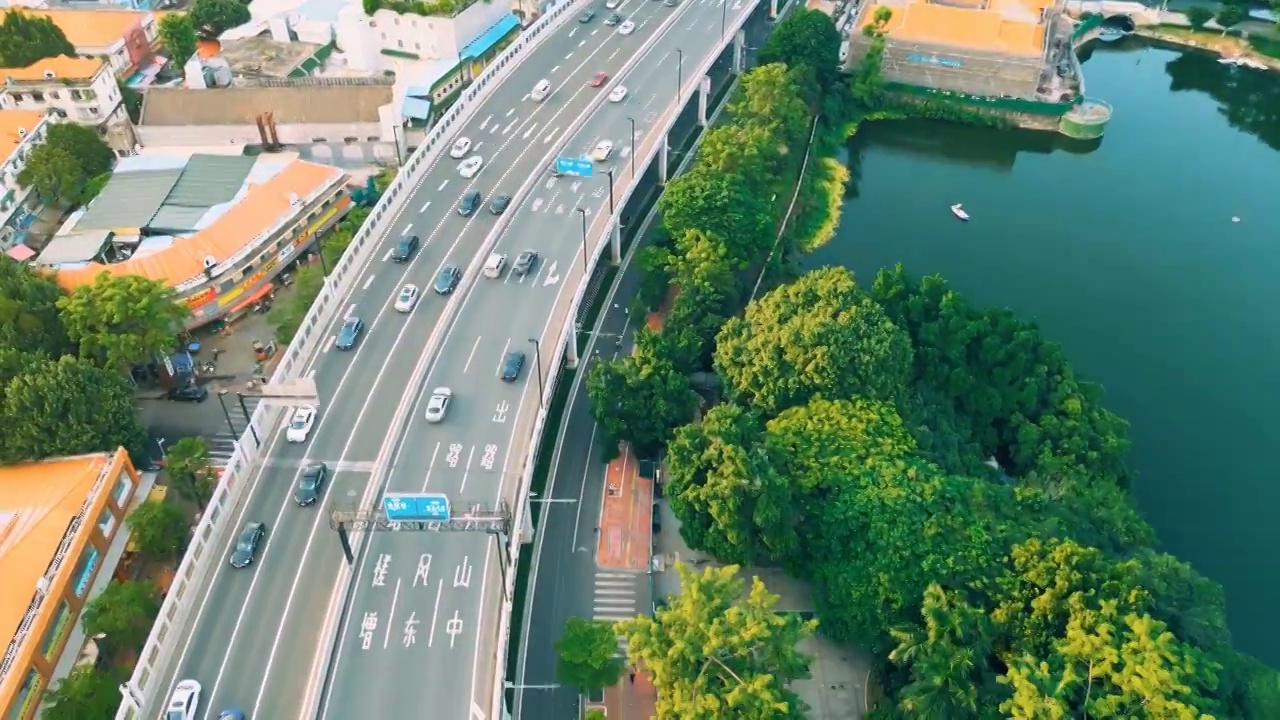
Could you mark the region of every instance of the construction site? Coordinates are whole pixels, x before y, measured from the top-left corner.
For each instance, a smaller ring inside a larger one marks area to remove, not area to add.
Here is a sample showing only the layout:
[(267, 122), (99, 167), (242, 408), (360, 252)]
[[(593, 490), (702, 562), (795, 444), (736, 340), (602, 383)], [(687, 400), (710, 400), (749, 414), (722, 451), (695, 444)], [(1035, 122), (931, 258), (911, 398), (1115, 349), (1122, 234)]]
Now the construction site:
[(892, 15), (882, 28), (886, 41), (882, 71), (887, 82), (909, 86), (909, 91), (974, 96), (985, 99), (1017, 100), (1068, 105), (1083, 95), (1083, 79), (1070, 42), (1074, 24), (1065, 16), (1065, 0), (880, 0), (862, 3), (857, 11), (850, 39), (849, 64), (856, 65), (865, 55), (872, 40), (862, 30), (875, 22), (878, 7), (888, 8)]

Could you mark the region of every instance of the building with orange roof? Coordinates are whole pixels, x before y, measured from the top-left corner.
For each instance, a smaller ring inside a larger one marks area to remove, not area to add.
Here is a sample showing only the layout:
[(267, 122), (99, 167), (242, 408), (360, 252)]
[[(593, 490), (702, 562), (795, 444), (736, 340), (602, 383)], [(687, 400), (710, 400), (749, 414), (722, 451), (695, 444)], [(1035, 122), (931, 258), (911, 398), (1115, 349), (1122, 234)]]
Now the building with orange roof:
[(23, 12), (33, 16), (49, 18), (59, 27), (76, 50), (76, 56), (97, 58), (104, 61), (113, 75), (125, 82), (142, 64), (151, 58), (158, 35), (158, 21), (153, 12), (100, 6), (77, 8), (64, 7), (48, 8), (12, 8), (8, 12)]
[(314, 241), (342, 218), (350, 207), (345, 174), (337, 168), (299, 160), (290, 154), (264, 154), (256, 156), (190, 154), (177, 156), (145, 155), (121, 158), (110, 182), (87, 208), (75, 212), (33, 263), (56, 273), (58, 282), (69, 289), (92, 283), (100, 273), (141, 275), (168, 284), (191, 309), (191, 328), (245, 312), (272, 289), (275, 277), (309, 251)]
[(36, 218), (42, 207), (37, 195), (18, 183), (17, 178), (34, 148), (45, 139), (48, 127), (56, 120), (43, 112), (31, 110), (0, 109), (0, 172), (3, 193), (0, 197), (0, 249), (9, 252), (25, 240), (27, 231)]
[(887, 80), (908, 85), (984, 96), (1033, 98), (1044, 93), (1053, 76), (1058, 55), (1068, 48), (1069, 26), (1059, 23), (1064, 9), (1063, 0), (879, 0), (859, 8), (851, 41), (850, 58), (856, 64), (865, 54), (871, 40), (862, 32), (873, 24), (881, 7), (890, 10), (890, 18), (882, 27), (886, 40), (882, 71)]
[(78, 620), (84, 605), (101, 591), (113, 574), (129, 540), (125, 517), (134, 500), (145, 496), (147, 481), (136, 471), (123, 447), (114, 451), (0, 467), (0, 577), (4, 578), (4, 592), (0, 593), (0, 639), (6, 647), (0, 666), (0, 717), (27, 720), (36, 717), (44, 691), (71, 670), (78, 661), (85, 639)]
[(0, 92), (0, 108), (47, 112), (54, 111), (75, 122), (98, 128), (118, 155), (131, 154), (136, 144), (131, 123), (115, 75), (103, 60), (92, 57), (59, 56), (40, 60), (25, 68), (0, 68), (0, 77), (3, 81), (3, 88)]

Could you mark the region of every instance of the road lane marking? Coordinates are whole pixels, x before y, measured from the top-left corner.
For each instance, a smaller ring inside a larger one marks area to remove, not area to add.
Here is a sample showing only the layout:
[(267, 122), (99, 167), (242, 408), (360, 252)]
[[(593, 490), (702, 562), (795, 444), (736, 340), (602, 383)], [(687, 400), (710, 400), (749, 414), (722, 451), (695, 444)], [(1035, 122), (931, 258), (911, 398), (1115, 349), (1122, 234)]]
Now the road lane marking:
[(437, 192), (443, 191), (446, 186), (447, 186), (449, 182), (448, 178), (441, 183), (437, 189)]
[(354, 313), (357, 307), (357, 303), (352, 303), (347, 309), (345, 317), (351, 317)]
[[(584, 469), (581, 486), (580, 485), (572, 542), (573, 552), (579, 552), (578, 537), (581, 521), (582, 507), (585, 503), (585, 488), (593, 464), (589, 461)], [(594, 441), (598, 427), (598, 422), (593, 422), (592, 428), (587, 445), (588, 455), (594, 447)], [(567, 405), (566, 411), (572, 410)], [(554, 497), (548, 493), (546, 497)], [(607, 478), (607, 466), (606, 473)]]
[(506, 112), (505, 117), (511, 117), (511, 116), (515, 111), (515, 107), (511, 108)]
[(522, 139), (528, 139), (535, 131), (539, 124), (540, 123), (532, 123), (528, 128), (522, 135)]
[(395, 613), (402, 581), (400, 578), (397, 578), (395, 587), (393, 592), (393, 596), (384, 637), (384, 649), (388, 649), (391, 629), (394, 622)]
[(407, 235), (412, 228), (412, 223), (408, 223), (402, 231), (401, 234), (402, 237)]
[(505, 135), (510, 132), (513, 127), (517, 124), (518, 120), (519, 119), (512, 120), (509, 124), (502, 129), (502, 134)]
[(428, 201), (421, 207), (420, 212), (425, 214), (427, 210), (430, 206), (432, 201)]
[(482, 121), (479, 127), (482, 131), (485, 129), (492, 118), (492, 115), (489, 115)]
[(422, 492), (426, 492), (428, 487), (432, 471), (442, 443), (438, 441), (433, 451), (424, 480), (422, 487)]
[(550, 132), (543, 140), (543, 145), (551, 142), (559, 128), (557, 127)]
[(429, 648), (433, 646), (435, 631), (437, 625), (439, 609), (443, 586), (443, 577), (438, 582), (437, 591), (432, 615), (431, 626), (427, 645)]
[(463, 373), (465, 374), (468, 370), (477, 349), (482, 336), (477, 336), (467, 360), (464, 366)]
[(554, 73), (559, 70), (560, 66), (561, 65), (557, 65), (552, 68), (550, 72)]
[(565, 57), (566, 62), (568, 60), (572, 57), (574, 53), (573, 52), (569, 52)]
[[(503, 360), (504, 360), (511, 343), (510, 337), (505, 342), (503, 350), (499, 358), (496, 371), (496, 376), (501, 377), (502, 373)], [(461, 313), (461, 307), (458, 312)], [(446, 333), (446, 339), (448, 334)]]
[(363, 286), (362, 290), (367, 291), (372, 284), (376, 276), (371, 274), (366, 281)]
[(384, 256), (383, 256), (382, 260), (385, 261), (389, 260), (393, 251), (391, 250), (393, 249), (388, 249)]
[[(464, 492), (469, 473), (470, 468), (475, 452), (475, 446), (473, 445), (470, 450), (459, 489), (459, 496)], [(467, 577), (469, 582), (470, 574), (468, 570)]]

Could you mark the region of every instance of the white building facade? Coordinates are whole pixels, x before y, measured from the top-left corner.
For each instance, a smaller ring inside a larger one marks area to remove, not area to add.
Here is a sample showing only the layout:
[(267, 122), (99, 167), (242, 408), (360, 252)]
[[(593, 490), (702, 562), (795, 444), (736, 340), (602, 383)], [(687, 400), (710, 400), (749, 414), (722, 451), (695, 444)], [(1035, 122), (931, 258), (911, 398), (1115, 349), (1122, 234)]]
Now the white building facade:
[(118, 155), (130, 155), (135, 145), (132, 128), (115, 75), (106, 63), (96, 59), (86, 58), (57, 57), (44, 59), (26, 68), (0, 69), (3, 87), (0, 91), (0, 110), (29, 110), (44, 113), (56, 112), (74, 122), (98, 128)]
[(0, 167), (0, 182), (3, 192), (0, 196), (0, 249), (6, 250), (25, 239), (26, 232), (40, 211), (42, 206), (37, 195), (19, 184), (18, 177), (35, 147), (46, 139), (48, 129), (55, 120), (52, 116), (28, 110), (0, 110), (0, 152), (3, 156), (3, 163)]
[(510, 0), (477, 1), (453, 17), (425, 16), (398, 13), (381, 8), (371, 16), (365, 14), (359, 2), (352, 2), (339, 13), (336, 34), (338, 45), (346, 55), (351, 68), (373, 73), (399, 70), (403, 60), (435, 61), (462, 64), (464, 48), (513, 13)]

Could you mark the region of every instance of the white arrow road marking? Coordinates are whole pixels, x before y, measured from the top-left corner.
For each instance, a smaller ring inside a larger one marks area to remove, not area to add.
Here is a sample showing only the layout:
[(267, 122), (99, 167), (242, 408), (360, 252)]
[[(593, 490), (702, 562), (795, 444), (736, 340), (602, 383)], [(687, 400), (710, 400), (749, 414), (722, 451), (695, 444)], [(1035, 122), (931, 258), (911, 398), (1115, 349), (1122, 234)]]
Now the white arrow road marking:
[(556, 274), (557, 264), (553, 262), (547, 270), (547, 275), (543, 282), (544, 287), (556, 284), (560, 280), (560, 276)]

